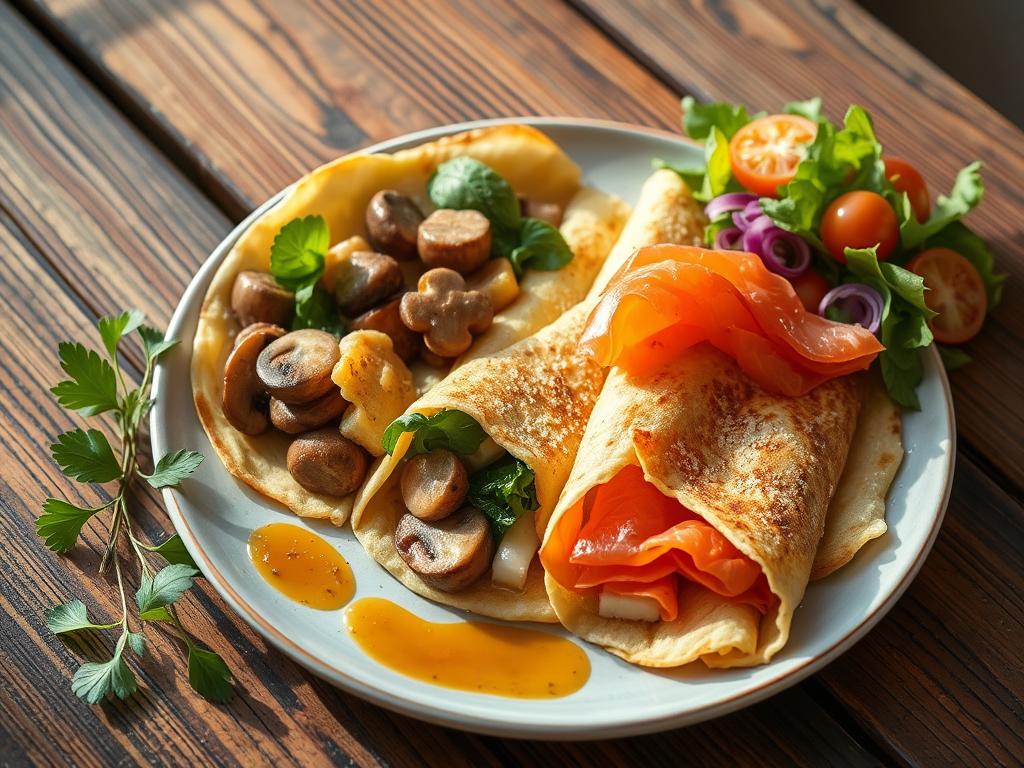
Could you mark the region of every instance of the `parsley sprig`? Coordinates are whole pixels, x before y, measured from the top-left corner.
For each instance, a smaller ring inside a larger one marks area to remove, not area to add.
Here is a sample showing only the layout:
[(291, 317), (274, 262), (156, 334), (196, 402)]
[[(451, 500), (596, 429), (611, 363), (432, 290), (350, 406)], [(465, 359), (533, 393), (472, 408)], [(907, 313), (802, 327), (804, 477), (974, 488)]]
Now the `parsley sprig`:
[[(196, 470), (204, 457), (195, 451), (180, 450), (161, 457), (150, 474), (138, 466), (139, 428), (154, 402), (149, 396), (154, 365), (158, 358), (176, 344), (157, 329), (144, 325), (144, 315), (136, 309), (100, 319), (97, 326), (106, 356), (73, 342), (59, 344), (60, 364), (68, 378), (51, 389), (61, 406), (88, 418), (110, 413), (119, 440), (117, 453), (103, 430), (78, 428), (61, 434), (50, 448), (54, 459), (65, 475), (83, 483), (118, 483), (115, 495), (97, 507), (80, 507), (63, 499), (47, 498), (35, 525), (49, 549), (63, 554), (75, 545), (85, 524), (95, 515), (110, 511), (110, 531), (99, 567), (100, 574), (113, 566), (120, 597), (121, 619), (110, 623), (95, 623), (89, 618), (85, 604), (77, 598), (47, 610), (47, 625), (54, 634), (120, 630), (110, 659), (84, 662), (74, 674), (71, 685), (74, 693), (92, 705), (112, 694), (124, 700), (137, 690), (136, 678), (125, 658), (129, 652), (142, 659), (146, 651), (145, 624), (158, 623), (186, 646), (188, 682), (201, 695), (215, 702), (227, 702), (233, 693), (231, 672), (217, 654), (200, 647), (183, 627), (174, 606), (200, 573), (177, 534), (157, 545), (147, 544), (137, 537), (128, 504), (128, 493), (134, 479), (141, 478), (155, 488), (174, 487)], [(119, 345), (135, 332), (146, 362), (140, 386), (130, 387), (118, 360)], [(135, 597), (136, 615), (130, 622), (123, 557), (118, 545), (125, 538), (139, 567), (140, 585)], [(149, 560), (156, 553), (168, 564), (157, 568)]]

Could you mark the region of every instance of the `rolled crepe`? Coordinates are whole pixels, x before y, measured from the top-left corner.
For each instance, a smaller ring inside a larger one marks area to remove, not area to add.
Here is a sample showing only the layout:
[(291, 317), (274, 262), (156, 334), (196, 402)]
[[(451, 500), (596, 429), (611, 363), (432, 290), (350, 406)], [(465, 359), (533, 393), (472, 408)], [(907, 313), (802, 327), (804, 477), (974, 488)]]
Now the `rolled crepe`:
[[(706, 344), (698, 345), (658, 372), (631, 378), (618, 368), (611, 369), (588, 425), (571, 475), (550, 522), (541, 551), (549, 597), (560, 621), (571, 631), (629, 661), (655, 667), (678, 666), (701, 658), (710, 666), (746, 666), (765, 662), (786, 644), (794, 611), (806, 589), (831, 498), (844, 467), (862, 400), (862, 378), (851, 376), (831, 380), (801, 397), (789, 398), (769, 394), (749, 381), (730, 358)], [(600, 617), (598, 588), (578, 588), (583, 566), (570, 562), (594, 493), (630, 467), (639, 467), (644, 481), (710, 525), (744, 556), (758, 565), (770, 592), (762, 616), (757, 606), (724, 597), (686, 578), (679, 593), (677, 617), (670, 621), (642, 621)]]
[[(326, 219), (333, 243), (365, 233), (364, 214), (370, 198), (380, 189), (394, 189), (415, 199), (425, 212), (432, 208), (426, 196), (426, 183), (438, 164), (455, 156), (469, 155), (494, 168), (521, 196), (566, 206), (562, 231), (574, 255), (568, 266), (556, 271), (528, 270), (516, 301), (497, 315), (493, 331), (476, 340), (492, 352), (526, 337), (583, 299), (628, 216), (628, 207), (615, 197), (579, 186), (579, 168), (545, 135), (526, 125), (503, 125), (466, 132), (391, 154), (356, 154), (345, 156), (316, 170), (298, 181), (283, 199), (244, 232), (214, 276), (203, 303), (193, 347), (191, 374), (196, 410), (215, 451), (229, 472), (258, 492), (281, 503), (302, 517), (328, 519), (336, 525), (344, 524), (352, 508), (354, 494), (339, 499), (309, 492), (292, 479), (286, 465), (286, 454), (292, 438), (273, 429), (259, 436), (246, 436), (229, 425), (221, 410), (222, 374), (239, 326), (229, 306), (234, 277), (243, 270), (269, 271), (270, 248), (280, 228), (295, 217), (318, 213)], [(413, 393), (422, 392), (438, 379), (433, 370), (424, 365), (413, 365)], [(400, 411), (377, 415), (376, 421), (386, 426)], [(414, 393), (400, 407), (408, 405)]]

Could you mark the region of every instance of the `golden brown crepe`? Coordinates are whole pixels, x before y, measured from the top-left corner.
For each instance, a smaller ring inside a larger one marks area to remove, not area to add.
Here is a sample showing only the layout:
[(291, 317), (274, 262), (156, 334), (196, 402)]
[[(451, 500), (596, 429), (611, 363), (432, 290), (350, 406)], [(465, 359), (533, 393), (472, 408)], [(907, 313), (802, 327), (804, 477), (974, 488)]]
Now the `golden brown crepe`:
[[(503, 125), (461, 133), (393, 154), (350, 154), (322, 167), (295, 183), (281, 202), (262, 216), (243, 234), (215, 274), (205, 297), (194, 342), (191, 373), (196, 410), (213, 446), (227, 469), (237, 478), (304, 517), (329, 519), (343, 525), (351, 510), (354, 496), (335, 498), (311, 493), (296, 483), (287, 471), (285, 457), (291, 438), (273, 430), (252, 438), (232, 428), (221, 413), (222, 372), (235, 335), (240, 329), (230, 310), (230, 293), (236, 275), (243, 270), (269, 271), (270, 246), (282, 225), (299, 216), (320, 214), (328, 221), (332, 244), (365, 234), (364, 213), (370, 197), (381, 189), (392, 188), (415, 199), (426, 212), (432, 209), (426, 196), (426, 182), (439, 163), (459, 155), (470, 155), (497, 170), (521, 196), (562, 205), (566, 211), (562, 231), (575, 257), (565, 268), (555, 271), (527, 271), (518, 299), (498, 315), (493, 329), (477, 341), (492, 352), (530, 335), (584, 297), (623, 224), (629, 209), (615, 197), (580, 187), (578, 167), (547, 136), (525, 125)], [(438, 378), (435, 371), (422, 364), (413, 366), (413, 385), (397, 409), (371, 419), (380, 430)], [(387, 359), (375, 363), (388, 381), (396, 378)], [(394, 402), (393, 392), (382, 392), (379, 398), (368, 397), (368, 402)], [(365, 393), (366, 380), (351, 387)], [(475, 355), (472, 347), (465, 358)]]

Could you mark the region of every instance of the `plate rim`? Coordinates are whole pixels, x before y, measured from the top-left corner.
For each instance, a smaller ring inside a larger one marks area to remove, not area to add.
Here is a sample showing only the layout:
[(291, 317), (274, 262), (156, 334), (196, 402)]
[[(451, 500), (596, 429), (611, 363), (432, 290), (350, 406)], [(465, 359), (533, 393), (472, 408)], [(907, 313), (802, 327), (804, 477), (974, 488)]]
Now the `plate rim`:
[[(722, 716), (761, 701), (800, 682), (838, 658), (870, 631), (893, 607), (916, 576), (932, 548), (943, 523), (951, 493), (956, 460), (957, 436), (953, 403), (949, 382), (934, 346), (930, 350), (947, 411), (949, 449), (940, 503), (932, 526), (919, 552), (891, 593), (872, 611), (827, 649), (774, 676), (707, 706), (654, 718), (646, 717), (581, 728), (574, 724), (535, 720), (527, 724), (514, 723), (441, 710), (378, 688), (304, 649), (267, 621), (256, 608), (239, 595), (201, 547), (177, 499), (177, 489), (164, 488), (161, 493), (172, 524), (207, 580), (237, 615), (270, 644), (298, 664), (345, 691), (391, 711), (433, 724), (496, 736), (550, 740), (580, 740), (646, 734), (689, 725)], [(355, 151), (359, 153), (390, 151), (467, 130), (500, 124), (521, 123), (537, 127), (582, 128), (604, 133), (653, 136), (681, 144), (694, 145), (689, 139), (667, 130), (600, 119), (565, 117), (518, 116), (482, 119), (438, 126), (404, 134)], [(262, 203), (230, 231), (203, 262), (178, 301), (167, 328), (167, 338), (178, 338), (191, 308), (235, 242), (256, 219), (279, 202), (291, 188), (291, 184)], [(154, 372), (152, 395), (156, 402), (149, 420), (153, 454), (167, 452), (161, 393), (167, 384), (168, 366), (159, 362)]]

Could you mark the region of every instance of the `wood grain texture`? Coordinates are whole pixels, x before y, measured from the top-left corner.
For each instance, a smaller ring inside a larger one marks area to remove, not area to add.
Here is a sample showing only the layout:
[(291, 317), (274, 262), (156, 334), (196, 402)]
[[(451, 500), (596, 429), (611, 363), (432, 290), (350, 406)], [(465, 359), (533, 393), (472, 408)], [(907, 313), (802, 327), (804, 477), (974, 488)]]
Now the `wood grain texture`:
[[(32, 528), (43, 496), (65, 494), (72, 502), (96, 502), (104, 492), (79, 486), (62, 477), (49, 456), (47, 444), (78, 421), (60, 410), (46, 390), (61, 377), (54, 349), (63, 338), (95, 344), (94, 317), (134, 303), (161, 323), (201, 257), (228, 226), (200, 195), (8, 8), (0, 4), (0, 248), (0, 370), (7, 385), (0, 401), (0, 537), (0, 756), (0, 762), (64, 765), (161, 764), (324, 765), (328, 764), (497, 766), (535, 760), (572, 765), (651, 763), (668, 765), (684, 754), (698, 764), (716, 764), (726, 753), (736, 764), (767, 765), (813, 764), (872, 765), (876, 759), (801, 687), (754, 708), (708, 724), (658, 736), (586, 745), (543, 745), (477, 737), (419, 723), (363, 703), (315, 679), (261, 642), (203, 582), (182, 602), (182, 621), (225, 658), (237, 677), (240, 695), (229, 707), (213, 706), (191, 693), (180, 674), (181, 648), (151, 628), (149, 656), (138, 668), (141, 692), (134, 700), (89, 707), (70, 694), (69, 678), (80, 657), (99, 654), (108, 639), (91, 636), (65, 645), (46, 630), (44, 608), (78, 595), (97, 619), (116, 615), (113, 585), (94, 575), (107, 528), (102, 517), (88, 524), (84, 541), (66, 558), (46, 551)], [(146, 488), (133, 499), (141, 530), (149, 540), (160, 541), (171, 531), (159, 497)], [(745, 733), (744, 743), (730, 744), (734, 733)]]
[(950, 188), (957, 170), (976, 158), (985, 162), (986, 199), (966, 221), (991, 243), (1001, 269), (1010, 274), (1004, 305), (990, 319), (983, 333), (967, 347), (976, 362), (953, 375), (959, 431), (983, 457), (1013, 482), (1019, 492), (1024, 486), (1024, 355), (1024, 322), (1013, 300), (1024, 279), (1024, 233), (1019, 212), (1024, 208), (1024, 133), (945, 74), (849, 0), (710, 0), (681, 3), (665, 0), (621, 3), (616, 0), (571, 0), (675, 90), (702, 99), (741, 102), (756, 110), (778, 110), (785, 101), (821, 94), (830, 117), (839, 121), (848, 104), (860, 103), (871, 112), (883, 147), (913, 163), (930, 183), (933, 196)]

